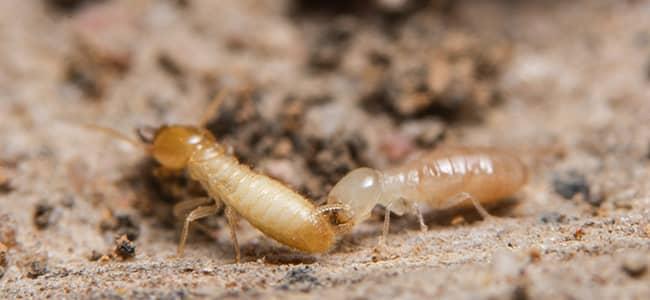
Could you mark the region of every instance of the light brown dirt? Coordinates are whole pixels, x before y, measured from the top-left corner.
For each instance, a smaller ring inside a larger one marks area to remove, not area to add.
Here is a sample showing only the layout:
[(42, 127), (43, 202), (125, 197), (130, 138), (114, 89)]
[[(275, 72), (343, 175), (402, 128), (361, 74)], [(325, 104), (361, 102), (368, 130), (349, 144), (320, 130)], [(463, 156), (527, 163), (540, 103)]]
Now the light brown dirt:
[[(391, 1), (337, 1), (329, 5), (303, 1), (34, 1), (0, 0), (0, 251), (0, 298), (375, 298), (649, 299), (650, 293), (650, 50), (650, 1), (406, 1), (406, 7)], [(421, 233), (414, 217), (394, 217), (386, 248), (375, 249), (381, 230), (381, 213), (346, 236), (328, 254), (310, 255), (293, 252), (262, 236), (243, 221), (239, 229), (244, 261), (236, 265), (223, 215), (203, 222), (207, 234), (192, 232), (184, 258), (174, 258), (179, 234), (168, 209), (187, 194), (202, 193), (180, 178), (158, 181), (143, 153), (106, 135), (81, 128), (80, 123), (93, 123), (131, 134), (137, 126), (197, 122), (213, 95), (223, 88), (232, 91), (232, 96), (208, 127), (242, 159), (318, 201), (341, 175), (357, 166), (387, 167), (440, 144), (489, 145), (515, 150), (530, 167), (530, 182), (511, 204), (492, 211), (498, 218), (483, 221), (470, 211), (429, 212), (424, 216), (430, 231)], [(134, 241), (135, 257), (122, 260), (111, 255), (121, 234)], [(578, 193), (566, 199), (555, 190), (568, 182), (562, 193), (575, 189)], [(78, 8), (62, 8), (53, 3), (83, 2)]]

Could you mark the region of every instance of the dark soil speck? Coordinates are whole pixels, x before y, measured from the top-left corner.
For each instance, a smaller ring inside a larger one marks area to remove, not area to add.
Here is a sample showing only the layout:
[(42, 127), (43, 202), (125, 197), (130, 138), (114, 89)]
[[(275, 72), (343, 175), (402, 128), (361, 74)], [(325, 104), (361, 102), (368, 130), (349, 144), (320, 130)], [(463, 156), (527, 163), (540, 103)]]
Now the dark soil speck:
[(583, 195), (584, 199), (589, 199), (590, 195), (590, 187), (585, 177), (581, 174), (576, 171), (571, 171), (561, 174), (556, 174), (553, 179), (553, 185), (555, 192), (562, 196), (563, 198), (571, 200), (575, 195), (579, 194)]
[(119, 257), (124, 260), (130, 259), (135, 257), (136, 253), (136, 248), (135, 243), (129, 240), (126, 235), (122, 235), (121, 237), (116, 240), (114, 252), (115, 256)]
[(299, 290), (303, 292), (307, 292), (313, 288), (317, 286), (321, 285), (317, 277), (313, 275), (314, 271), (308, 266), (301, 266), (296, 268), (292, 269), (286, 274), (278, 288), (285, 290)]
[(56, 223), (55, 208), (50, 204), (43, 202), (39, 202), (35, 207), (33, 216), (33, 220), (34, 224), (38, 229), (42, 230)]

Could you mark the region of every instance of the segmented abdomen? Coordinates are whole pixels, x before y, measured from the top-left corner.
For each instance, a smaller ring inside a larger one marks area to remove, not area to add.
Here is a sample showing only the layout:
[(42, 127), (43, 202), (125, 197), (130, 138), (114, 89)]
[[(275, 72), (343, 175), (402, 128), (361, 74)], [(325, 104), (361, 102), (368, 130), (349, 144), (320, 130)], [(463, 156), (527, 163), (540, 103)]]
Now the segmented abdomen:
[[(211, 156), (198, 153), (193, 157), (211, 157), (207, 159), (193, 159), (188, 165), (188, 170), (194, 180), (198, 180), (213, 198), (220, 199), (233, 209), (255, 227), (270, 237), (288, 246), (307, 252), (322, 252), (328, 250), (334, 240), (334, 234), (329, 225), (322, 216), (313, 214), (315, 210), (314, 205), (306, 199), (283, 184), (267, 176), (254, 172), (247, 166), (241, 164), (232, 156), (220, 154)], [(207, 149), (199, 152), (211, 150)]]
[(388, 188), (400, 194), (407, 199), (415, 201), (425, 201), (435, 208), (443, 208), (455, 204), (448, 201), (456, 195), (463, 192), (470, 194), (484, 204), (488, 204), (513, 195), (527, 180), (527, 172), (525, 167), (517, 157), (508, 153), (490, 148), (468, 148), (455, 147), (438, 149), (398, 168), (392, 169), (385, 172)]

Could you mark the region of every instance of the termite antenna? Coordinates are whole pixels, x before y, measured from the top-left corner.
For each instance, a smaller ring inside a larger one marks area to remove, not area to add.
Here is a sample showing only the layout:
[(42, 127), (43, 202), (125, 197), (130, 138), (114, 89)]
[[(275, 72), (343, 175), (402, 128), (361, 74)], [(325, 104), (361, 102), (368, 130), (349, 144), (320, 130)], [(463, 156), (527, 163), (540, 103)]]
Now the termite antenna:
[(227, 93), (226, 89), (221, 89), (213, 98), (210, 103), (201, 117), (198, 126), (204, 128), (209, 121), (217, 117), (219, 112), (220, 107), (226, 97), (228, 93)]
[(250, 98), (252, 89), (250, 82), (252, 80), (247, 76), (243, 74), (239, 71), (235, 71), (235, 77), (245, 82), (239, 87), (235, 88), (223, 87), (217, 92), (204, 112), (199, 120), (198, 126), (204, 128), (208, 122), (216, 118), (219, 114), (219, 109), (221, 105), (229, 94), (234, 93), (238, 95), (242, 95), (242, 94), (246, 97)]
[(151, 146), (141, 142), (137, 140), (127, 136), (119, 131), (113, 129), (92, 124), (81, 124), (81, 126), (87, 129), (93, 130), (101, 132), (128, 143), (133, 146), (142, 150), (149, 154), (151, 153)]
[(145, 144), (149, 144), (153, 143), (156, 134), (159, 128), (158, 128), (151, 126), (141, 126), (137, 128), (136, 129), (136, 133), (141, 142), (144, 142)]

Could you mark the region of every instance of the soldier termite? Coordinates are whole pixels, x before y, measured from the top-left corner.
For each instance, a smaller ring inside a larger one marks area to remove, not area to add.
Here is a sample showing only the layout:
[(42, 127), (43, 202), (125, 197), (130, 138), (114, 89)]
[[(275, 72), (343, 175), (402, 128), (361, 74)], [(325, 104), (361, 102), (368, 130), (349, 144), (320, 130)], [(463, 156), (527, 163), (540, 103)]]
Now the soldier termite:
[[(242, 164), (202, 126), (166, 125), (156, 129), (149, 144), (145, 144), (125, 136), (111, 129), (90, 125), (86, 126), (103, 131), (144, 149), (166, 170), (171, 171), (186, 170), (190, 177), (200, 183), (212, 199), (191, 199), (178, 204), (174, 207), (175, 215), (193, 209), (186, 215), (178, 248), (178, 256), (182, 255), (191, 222), (217, 213), (224, 203), (237, 260), (241, 259), (234, 226), (237, 216), (242, 216), (252, 225), (268, 236), (292, 248), (311, 253), (324, 252), (330, 248), (334, 241), (337, 227), (330, 225), (325, 215), (319, 212), (334, 209), (318, 210), (310, 201), (278, 181), (252, 170), (247, 166)], [(215, 114), (226, 93), (220, 92), (202, 119), (202, 125)]]
[(518, 158), (505, 152), (490, 148), (447, 147), (435, 150), (415, 160), (398, 167), (384, 171), (367, 168), (360, 168), (352, 171), (345, 176), (333, 187), (328, 196), (328, 204), (321, 207), (320, 211), (329, 208), (336, 209), (336, 221), (342, 226), (352, 227), (368, 218), (373, 207), (378, 204), (383, 205), (386, 209), (382, 239), (383, 242), (388, 232), (390, 212), (400, 215), (409, 212), (418, 215), (422, 230), (427, 230), (417, 203), (424, 203), (434, 209), (442, 209), (472, 204), (485, 219), (489, 215), (482, 205), (489, 205), (513, 195), (527, 182), (527, 171), (524, 165)]

